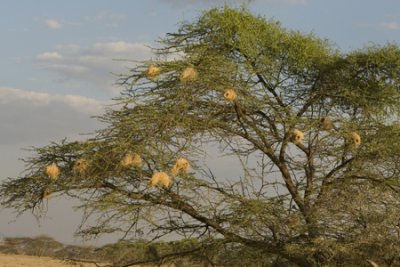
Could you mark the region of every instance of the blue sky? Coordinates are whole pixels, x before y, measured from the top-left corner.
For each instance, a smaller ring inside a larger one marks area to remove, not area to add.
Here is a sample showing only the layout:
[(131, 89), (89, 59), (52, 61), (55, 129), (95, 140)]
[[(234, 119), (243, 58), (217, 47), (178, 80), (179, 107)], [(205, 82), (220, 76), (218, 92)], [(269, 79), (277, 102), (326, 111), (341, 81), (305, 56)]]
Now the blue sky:
[[(138, 60), (152, 58), (148, 45), (156, 45), (155, 41), (166, 33), (176, 31), (180, 22), (193, 20), (205, 9), (226, 3), (237, 6), (241, 4), (240, 0), (223, 1), (219, 0), (116, 0), (71, 0), (67, 1), (55, 0), (2, 0), (0, 4), (0, 126), (0, 180), (17, 176), (23, 169), (23, 164), (17, 159), (30, 154), (22, 149), (31, 146), (39, 146), (64, 137), (83, 138), (78, 134), (92, 131), (102, 125), (89, 117), (101, 114), (104, 105), (122, 89), (114, 86), (115, 77), (111, 73), (125, 73), (133, 63), (113, 60), (118, 59)], [(284, 27), (307, 33), (312, 32), (321, 37), (326, 38), (343, 51), (361, 48), (368, 43), (383, 44), (387, 42), (400, 42), (400, 0), (252, 0), (249, 7), (254, 13), (280, 21)], [(0, 233), (10, 236), (48, 234), (64, 242), (81, 242), (72, 238), (73, 231), (79, 223), (79, 213), (72, 212), (70, 200), (51, 200), (48, 217), (39, 227), (32, 216), (28, 214), (11, 223), (14, 216), (9, 210), (0, 209)]]

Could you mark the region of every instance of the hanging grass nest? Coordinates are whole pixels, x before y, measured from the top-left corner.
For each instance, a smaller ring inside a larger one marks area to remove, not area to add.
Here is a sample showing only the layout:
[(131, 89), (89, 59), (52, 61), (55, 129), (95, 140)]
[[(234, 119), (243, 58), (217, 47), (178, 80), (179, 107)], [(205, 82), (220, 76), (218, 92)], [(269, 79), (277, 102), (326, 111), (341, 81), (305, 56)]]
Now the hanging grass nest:
[(161, 70), (160, 68), (154, 65), (150, 65), (146, 71), (145, 72), (146, 75), (149, 80), (153, 80), (160, 74)]
[(56, 163), (51, 163), (53, 164), (48, 165), (45, 170), (45, 174), (52, 180), (57, 180), (60, 174), (60, 170)]
[(224, 93), (224, 98), (229, 101), (233, 101), (236, 100), (237, 96), (237, 94), (235, 90), (233, 89), (226, 89)]
[(290, 141), (294, 143), (295, 144), (299, 144), (304, 138), (304, 133), (297, 129), (294, 129), (291, 134), (291, 136)]
[(133, 167), (137, 168), (141, 168), (142, 166), (142, 159), (140, 155), (136, 153), (133, 154), (129, 152), (127, 153), (126, 153), (124, 157), (121, 161), (120, 163), (122, 167), (127, 168)]
[(73, 169), (73, 172), (80, 175), (84, 175), (88, 167), (88, 165), (87, 161), (83, 158), (79, 159), (74, 163)]
[(42, 192), (42, 197), (40, 198), (45, 199), (49, 199), (51, 197), (52, 191), (50, 188), (46, 187), (45, 187)]
[(171, 171), (171, 174), (174, 176), (176, 176), (180, 174), (186, 174), (188, 171), (190, 167), (190, 165), (188, 161), (184, 158), (179, 158), (176, 162)]
[(350, 135), (352, 141), (355, 146), (359, 146), (361, 143), (361, 138), (359, 134), (355, 132), (352, 132)]
[(184, 69), (180, 76), (180, 81), (182, 82), (186, 82), (193, 81), (197, 79), (197, 71), (192, 67), (188, 67)]
[(321, 128), (326, 131), (330, 131), (330, 130), (334, 129), (334, 125), (330, 118), (328, 117), (323, 117), (322, 119), (321, 117), (320, 124)]
[(149, 182), (150, 185), (153, 186), (160, 185), (165, 188), (168, 188), (171, 182), (171, 179), (169, 175), (164, 172), (155, 172)]

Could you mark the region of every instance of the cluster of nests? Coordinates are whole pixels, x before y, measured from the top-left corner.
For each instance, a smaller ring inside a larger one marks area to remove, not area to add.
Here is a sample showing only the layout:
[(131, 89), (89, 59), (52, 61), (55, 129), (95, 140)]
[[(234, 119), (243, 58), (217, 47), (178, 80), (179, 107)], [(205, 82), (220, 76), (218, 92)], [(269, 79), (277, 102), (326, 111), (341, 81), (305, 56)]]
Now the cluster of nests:
[[(298, 129), (294, 129), (291, 134), (290, 141), (294, 143), (295, 144), (299, 144), (304, 138), (304, 133)], [(328, 131), (335, 129), (333, 122), (327, 117), (323, 117), (320, 122), (320, 126), (323, 130)], [(361, 143), (361, 139), (360, 135), (356, 132), (351, 132), (348, 137), (352, 144), (356, 145), (354, 146), (359, 146)]]
[[(149, 181), (149, 186), (160, 186), (164, 188), (168, 188), (171, 184), (172, 180), (171, 178), (179, 175), (183, 175), (187, 173), (190, 167), (188, 160), (184, 158), (180, 158), (176, 160), (175, 164), (170, 171), (171, 176), (165, 172), (160, 171), (154, 173)], [(136, 153), (127, 152), (120, 162), (120, 166), (125, 169), (130, 168), (141, 168), (143, 161), (140, 155)], [(45, 168), (44, 172), (52, 181), (56, 181), (59, 177), (61, 173), (60, 169), (56, 163), (52, 163)], [(88, 167), (88, 162), (84, 159), (78, 159), (75, 163), (73, 167), (73, 172), (80, 175), (84, 175)], [(50, 194), (49, 188), (45, 188), (43, 194), (43, 198), (48, 198)]]
[[(120, 166), (123, 168), (128, 168), (132, 167), (137, 168), (142, 168), (142, 159), (140, 155), (136, 153), (133, 154), (128, 151), (120, 162)], [(156, 186), (158, 185), (167, 188), (171, 185), (171, 176), (165, 172), (161, 171), (153, 173), (149, 183), (150, 186)], [(189, 162), (184, 158), (179, 158), (169, 173), (174, 177), (178, 175), (187, 173), (190, 166)], [(183, 70), (180, 76), (180, 82), (186, 82), (195, 81), (198, 76), (197, 72), (193, 67), (189, 66)], [(53, 181), (57, 180), (60, 174), (60, 169), (55, 162), (45, 167), (45, 174)], [(88, 167), (88, 162), (84, 159), (78, 159), (73, 166), (73, 172), (80, 175), (84, 175)], [(161, 73), (161, 68), (151, 64), (145, 72), (148, 79), (153, 80)], [(293, 144), (298, 144), (302, 142), (304, 138), (304, 133), (298, 129), (294, 129), (291, 133), (290, 140)], [(329, 118), (325, 117), (321, 119), (320, 127), (324, 130), (329, 131), (334, 129), (334, 124)], [(225, 99), (231, 102), (237, 100), (237, 94), (235, 90), (231, 88), (225, 90), (223, 95)], [(361, 145), (361, 138), (359, 134), (355, 132), (351, 132), (349, 138), (355, 146)], [(51, 193), (47, 187), (43, 193), (43, 198), (48, 198)]]
[[(194, 81), (196, 80), (198, 76), (197, 72), (193, 67), (189, 66), (183, 70), (180, 76), (180, 81), (183, 82), (189, 82)], [(145, 74), (149, 80), (153, 80), (156, 79), (161, 72), (161, 70), (158, 66), (150, 65), (145, 72)], [(235, 90), (231, 88), (225, 89), (225, 90), (223, 95), (225, 99), (232, 102), (233, 101), (237, 99), (237, 94)]]
[[(196, 80), (198, 75), (196, 70), (191, 66), (184, 69), (180, 76), (180, 82), (187, 82)], [(158, 77), (161, 72), (160, 68), (154, 65), (150, 65), (145, 72), (148, 79), (153, 80)], [(290, 140), (295, 144), (299, 144), (304, 138), (304, 133), (297, 129), (293, 129)], [(323, 130), (329, 131), (335, 128), (332, 121), (329, 118), (325, 117), (321, 119), (321, 126)], [(233, 101), (237, 99), (237, 94), (235, 90), (231, 88), (224, 90), (224, 98), (229, 101)], [(353, 143), (357, 146), (361, 144), (361, 138), (359, 134), (355, 132), (350, 133), (350, 137)]]

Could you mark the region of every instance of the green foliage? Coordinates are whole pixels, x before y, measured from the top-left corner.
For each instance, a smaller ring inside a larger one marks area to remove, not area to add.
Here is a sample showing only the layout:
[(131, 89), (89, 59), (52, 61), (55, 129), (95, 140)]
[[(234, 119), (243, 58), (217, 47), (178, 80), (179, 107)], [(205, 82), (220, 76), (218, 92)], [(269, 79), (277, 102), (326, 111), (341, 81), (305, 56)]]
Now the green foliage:
[[(67, 195), (82, 200), (80, 208), (85, 211), (84, 222), (78, 233), (87, 236), (96, 236), (103, 233), (121, 232), (128, 237), (157, 239), (171, 234), (198, 239), (187, 248), (180, 243), (173, 251), (159, 243), (136, 250), (142, 257), (157, 261), (185, 256), (205, 260), (211, 264), (233, 266), (268, 266), (361, 266), (369, 259), (384, 265), (399, 265), (398, 250), (400, 170), (399, 146), (400, 68), (400, 50), (397, 45), (371, 46), (348, 53), (342, 53), (317, 36), (284, 29), (277, 22), (253, 15), (248, 10), (225, 7), (204, 12), (195, 22), (182, 24), (177, 33), (170, 33), (160, 41), (160, 47), (154, 50), (157, 59), (139, 63), (127, 75), (121, 75), (118, 81), (125, 88), (114, 107), (98, 118), (109, 126), (98, 131), (93, 138), (83, 142), (62, 142), (35, 149), (36, 155), (26, 160), (28, 172), (22, 177), (9, 180), (1, 185), (2, 205), (22, 212), (32, 210), (41, 214), (45, 196), (51, 191), (53, 195)], [(231, 177), (217, 177), (202, 160), (207, 153), (218, 149), (221, 155), (235, 157), (243, 172)], [(173, 180), (169, 188), (149, 186), (152, 174), (159, 171), (167, 172)], [(120, 161), (126, 153), (138, 153), (143, 160), (143, 167), (122, 168)], [(173, 176), (172, 169), (177, 158), (187, 158), (192, 166), (191, 172)], [(53, 182), (44, 172), (45, 167), (55, 162), (62, 174)], [(189, 66), (197, 72), (193, 79), (182, 81), (181, 74)], [(160, 68), (159, 76), (149, 78), (147, 71), (150, 65)], [(294, 129), (304, 134), (304, 140), (293, 142), (292, 138)], [(224, 94), (227, 89), (234, 90), (238, 98), (225, 100)], [(333, 123), (327, 129), (323, 123), (327, 117)], [(85, 168), (76, 169), (77, 161), (84, 162)]]
[(5, 238), (3, 243), (0, 247), (0, 252), (8, 254), (20, 254), (36, 256), (54, 256), (56, 252), (63, 248), (63, 245), (52, 238), (47, 236), (36, 236), (38, 237), (30, 238), (26, 237), (12, 238), (11, 237)]

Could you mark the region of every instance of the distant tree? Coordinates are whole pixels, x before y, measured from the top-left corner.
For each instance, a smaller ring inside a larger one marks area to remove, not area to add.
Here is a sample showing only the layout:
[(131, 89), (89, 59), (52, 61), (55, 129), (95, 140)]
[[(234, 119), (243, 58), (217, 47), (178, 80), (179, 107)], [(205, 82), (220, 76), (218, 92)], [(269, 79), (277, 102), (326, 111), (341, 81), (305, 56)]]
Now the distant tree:
[(4, 243), (0, 247), (0, 252), (8, 254), (19, 254), (37, 256), (54, 256), (57, 251), (63, 249), (64, 245), (50, 237), (43, 235), (32, 238), (28, 237), (8, 237), (4, 239)]
[[(206, 11), (193, 23), (183, 23), (177, 33), (169, 33), (155, 50), (155, 59), (139, 63), (130, 73), (119, 77), (119, 83), (126, 88), (116, 100), (116, 106), (108, 109), (99, 119), (109, 125), (84, 142), (62, 142), (35, 149), (36, 155), (26, 160), (27, 170), (24, 176), (3, 182), (0, 191), (3, 207), (16, 209), (20, 212), (32, 210), (41, 213), (41, 207), (48, 197), (66, 195), (81, 200), (85, 221), (97, 223), (82, 226), (79, 233), (87, 237), (121, 230), (128, 237), (160, 238), (171, 233), (182, 238), (197, 237), (199, 241), (189, 249), (176, 250), (176, 256), (212, 249), (222, 264), (241, 266), (240, 261), (249, 262), (248, 266), (360, 266), (375, 263), (385, 266), (400, 266), (400, 241), (400, 180), (400, 126), (398, 122), (400, 105), (400, 50), (397, 45), (371, 46), (351, 52), (341, 52), (326, 41), (312, 35), (284, 29), (276, 22), (252, 15), (248, 10), (225, 8)], [(221, 155), (235, 157), (242, 170), (236, 177), (218, 176), (201, 161), (208, 152), (217, 149)], [(158, 258), (163, 258), (163, 250), (157, 250)], [(260, 255), (260, 262), (254, 263), (255, 255)]]
[(45, 235), (41, 235), (30, 239), (30, 242), (26, 242), (25, 249), (25, 254), (29, 255), (38, 256), (50, 256), (50, 257), (54, 256), (57, 251), (65, 247), (64, 246), (63, 244), (57, 241), (52, 238)]
[(133, 261), (144, 260), (148, 242), (137, 241), (133, 243), (128, 241), (123, 241), (123, 240), (116, 243), (103, 246), (101, 249), (98, 249), (99, 255), (102, 258), (107, 262), (111, 262), (115, 264), (127, 263)]
[(25, 239), (5, 237), (4, 240), (0, 246), (0, 252), (6, 254), (23, 254), (22, 248), (21, 245)]

